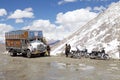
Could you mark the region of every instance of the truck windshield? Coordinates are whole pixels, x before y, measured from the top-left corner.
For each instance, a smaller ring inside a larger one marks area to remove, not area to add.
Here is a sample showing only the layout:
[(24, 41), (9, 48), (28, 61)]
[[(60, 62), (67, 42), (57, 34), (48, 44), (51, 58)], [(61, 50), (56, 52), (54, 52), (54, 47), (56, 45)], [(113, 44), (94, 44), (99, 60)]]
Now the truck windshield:
[(31, 41), (31, 43), (36, 43), (34, 42), (38, 43), (41, 43), (41, 41), (37, 40), (33, 40), (35, 41)]

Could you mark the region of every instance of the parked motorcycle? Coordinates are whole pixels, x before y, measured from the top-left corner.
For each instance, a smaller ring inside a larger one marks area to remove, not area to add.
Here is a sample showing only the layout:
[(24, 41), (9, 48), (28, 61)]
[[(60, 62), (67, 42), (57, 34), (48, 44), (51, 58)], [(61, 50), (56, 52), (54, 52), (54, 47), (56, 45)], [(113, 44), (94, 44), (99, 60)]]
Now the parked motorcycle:
[(72, 50), (71, 53), (71, 57), (74, 58), (79, 58), (80, 59), (82, 57), (88, 58), (89, 56), (89, 52), (88, 54), (87, 49), (81, 50), (77, 48), (76, 49), (78, 50)]
[(80, 51), (81, 52), (81, 56), (87, 58), (89, 57), (89, 52), (88, 54), (87, 49)]
[(81, 58), (81, 54), (79, 50), (75, 51), (76, 50), (72, 50), (70, 54), (70, 55), (71, 58), (75, 58), (80, 59)]
[(92, 51), (92, 53), (90, 53), (90, 59), (101, 59), (106, 60), (110, 59), (109, 55), (104, 53), (105, 52), (99, 51)]

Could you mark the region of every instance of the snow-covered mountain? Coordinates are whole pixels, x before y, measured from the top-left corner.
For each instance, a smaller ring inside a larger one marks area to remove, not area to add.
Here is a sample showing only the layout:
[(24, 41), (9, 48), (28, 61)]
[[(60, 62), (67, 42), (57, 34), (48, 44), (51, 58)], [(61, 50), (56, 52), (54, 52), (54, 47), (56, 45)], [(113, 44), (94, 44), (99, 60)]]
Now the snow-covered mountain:
[(94, 48), (98, 48), (103, 47), (105, 48), (106, 52), (107, 53), (113, 58), (119, 58), (119, 54), (117, 48), (117, 47), (120, 42), (120, 2), (116, 2), (118, 3), (114, 3), (109, 6), (109, 8), (97, 16), (97, 17), (90, 21), (85, 25), (81, 27), (80, 25), (80, 27), (77, 31), (67, 38), (62, 41), (56, 45), (55, 46), (52, 52), (52, 55), (55, 55), (64, 51), (64, 47), (66, 43), (71, 45), (73, 50), (76, 46), (86, 47), (87, 48), (89, 52)]
[(59, 40), (51, 39), (47, 39), (47, 44), (51, 45), (51, 46), (58, 43), (59, 42), (61, 41)]

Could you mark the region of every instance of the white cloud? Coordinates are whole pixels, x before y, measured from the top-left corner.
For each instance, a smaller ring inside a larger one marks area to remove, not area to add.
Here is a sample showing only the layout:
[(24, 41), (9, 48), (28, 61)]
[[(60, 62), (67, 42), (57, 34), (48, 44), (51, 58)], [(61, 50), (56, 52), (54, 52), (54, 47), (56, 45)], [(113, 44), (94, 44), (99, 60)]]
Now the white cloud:
[(94, 7), (94, 9), (92, 10), (99, 12), (103, 12), (106, 8), (102, 6), (98, 7)]
[(91, 11), (93, 9), (90, 7), (88, 7), (85, 9)]
[(58, 2), (58, 5), (61, 5), (65, 3), (76, 2), (78, 0), (62, 0)]
[(55, 24), (51, 24), (49, 20), (36, 20), (31, 24), (33, 25), (23, 27), (23, 29), (37, 30), (42, 30), (44, 35), (46, 38), (51, 40), (52, 39), (56, 39), (56, 40), (65, 38), (68, 34), (68, 31), (67, 33), (64, 27), (65, 26), (56, 26)]
[(98, 14), (93, 12), (90, 12), (90, 7), (89, 9), (87, 8), (85, 9), (79, 9), (72, 11), (66, 12), (65, 14), (61, 13), (59, 13), (57, 14), (57, 18), (55, 19), (57, 19), (56, 23), (60, 23), (59, 24), (64, 26), (68, 28), (68, 30), (73, 31), (77, 29), (79, 27), (83, 25), (90, 20), (96, 17)]
[(8, 15), (8, 19), (16, 19), (17, 24), (19, 22), (23, 22), (23, 18), (33, 18), (34, 17), (34, 13), (31, 11), (33, 11), (32, 8), (27, 8), (23, 10), (18, 9), (15, 11), (14, 12), (14, 13), (9, 16)]
[(14, 22), (19, 23), (23, 23), (24, 22), (23, 19), (16, 19), (16, 21)]
[(52, 39), (57, 38), (56, 35), (57, 35), (56, 30), (57, 30), (57, 26), (53, 24), (51, 24), (49, 20), (37, 20), (33, 21), (32, 25), (23, 27), (23, 29), (27, 29), (36, 30), (42, 30), (44, 34), (45, 37), (49, 39), (51, 38)]
[(27, 8), (25, 9), (24, 10), (24, 11), (28, 11), (29, 12), (34, 10), (31, 8)]
[(7, 11), (4, 9), (0, 9), (0, 16), (2, 16), (7, 15)]
[(90, 20), (96, 17), (98, 14), (93, 12), (90, 12), (90, 7), (89, 9), (88, 8), (84, 9), (80, 9), (72, 11), (71, 11), (64, 13), (58, 13), (56, 19), (56, 23), (60, 25), (53, 24), (48, 20), (37, 20), (33, 21), (33, 23), (31, 25), (23, 27), (23, 29), (27, 29), (38, 30), (42, 30), (45, 37), (49, 39), (62, 39), (73, 33), (74, 31), (79, 29), (79, 28)]
[(0, 41), (3, 41), (4, 43), (5, 36), (5, 32), (7, 32), (13, 30), (13, 27), (10, 25), (4, 24), (0, 24)]

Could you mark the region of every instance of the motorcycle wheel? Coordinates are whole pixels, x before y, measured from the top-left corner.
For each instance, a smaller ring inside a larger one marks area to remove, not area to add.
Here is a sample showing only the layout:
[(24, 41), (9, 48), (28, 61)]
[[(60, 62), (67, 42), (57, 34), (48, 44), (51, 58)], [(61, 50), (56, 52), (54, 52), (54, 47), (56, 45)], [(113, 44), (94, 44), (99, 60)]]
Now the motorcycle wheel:
[(85, 58), (89, 58), (89, 54), (87, 54), (86, 53)]
[(103, 56), (104, 60), (109, 60), (110, 58), (108, 54), (106, 54)]
[(95, 59), (95, 55), (94, 54), (90, 54), (90, 59)]
[(76, 53), (78, 54), (77, 57), (79, 59), (81, 59), (81, 57), (80, 53)]

